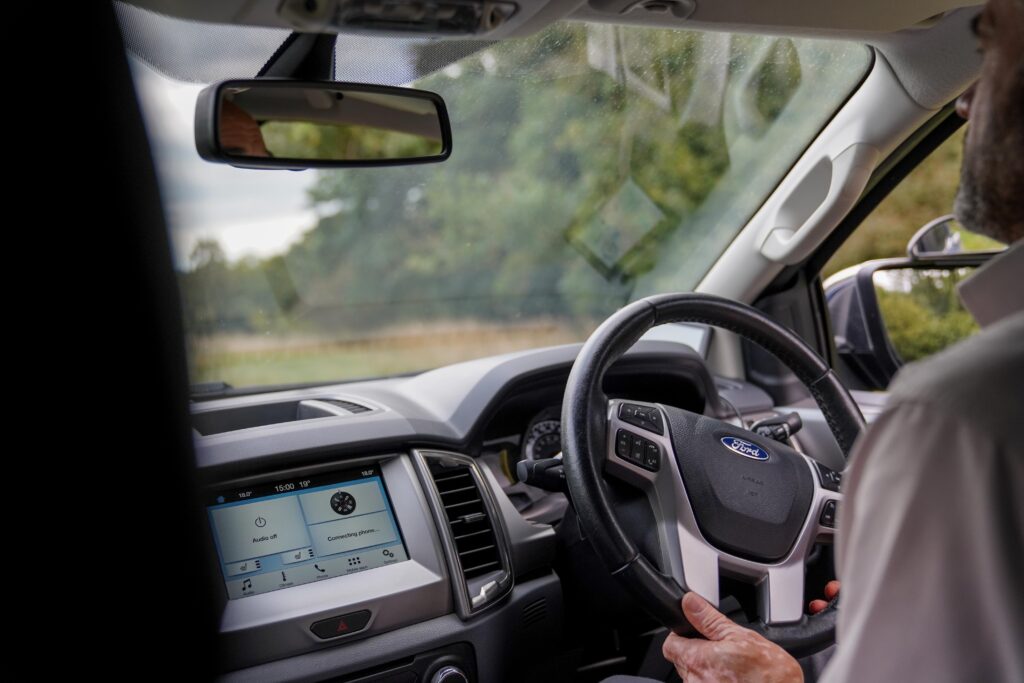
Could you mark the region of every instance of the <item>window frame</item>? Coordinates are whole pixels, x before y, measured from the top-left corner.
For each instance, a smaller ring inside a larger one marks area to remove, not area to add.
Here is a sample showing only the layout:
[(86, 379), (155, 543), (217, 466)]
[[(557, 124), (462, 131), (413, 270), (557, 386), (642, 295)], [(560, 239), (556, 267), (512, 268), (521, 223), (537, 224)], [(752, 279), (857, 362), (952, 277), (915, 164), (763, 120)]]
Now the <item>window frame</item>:
[[(800, 323), (794, 330), (820, 354), (850, 390), (877, 388), (867, 385), (845, 367), (837, 352), (820, 272), (836, 252), (881, 203), (923, 162), (967, 122), (955, 113), (955, 100), (946, 104), (879, 164), (856, 204), (819, 246), (802, 262), (785, 268), (768, 284), (754, 302), (754, 306), (770, 315), (775, 315), (782, 309), (787, 309), (787, 317)], [(806, 392), (783, 366), (761, 357), (744, 343), (744, 364), (747, 378), (755, 377), (772, 396), (777, 404), (791, 404), (806, 396)]]

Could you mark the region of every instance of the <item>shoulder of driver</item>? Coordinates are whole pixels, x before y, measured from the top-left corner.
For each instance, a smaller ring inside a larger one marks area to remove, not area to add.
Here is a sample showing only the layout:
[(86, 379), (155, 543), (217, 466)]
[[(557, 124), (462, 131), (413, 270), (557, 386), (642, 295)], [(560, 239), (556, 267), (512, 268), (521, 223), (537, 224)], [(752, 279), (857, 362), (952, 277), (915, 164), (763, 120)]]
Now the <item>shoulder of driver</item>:
[[(1024, 681), (1024, 516), (1024, 309), (1024, 269), (1019, 269), (1016, 289), (1000, 292), (1007, 302), (1002, 316), (969, 339), (927, 359), (907, 366), (893, 382), (887, 407), (858, 444), (844, 479), (844, 500), (839, 515), (837, 562), (845, 600), (839, 614), (836, 653), (821, 681)], [(1010, 260), (1017, 264), (1024, 252), (1018, 243)]]

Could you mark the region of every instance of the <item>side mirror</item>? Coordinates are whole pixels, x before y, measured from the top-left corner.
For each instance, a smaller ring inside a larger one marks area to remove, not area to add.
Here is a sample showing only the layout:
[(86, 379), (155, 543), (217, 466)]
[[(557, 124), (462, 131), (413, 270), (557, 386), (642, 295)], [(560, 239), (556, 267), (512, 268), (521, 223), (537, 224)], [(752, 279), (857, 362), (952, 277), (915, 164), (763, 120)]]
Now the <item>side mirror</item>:
[(888, 259), (866, 263), (831, 278), (825, 284), (825, 295), (832, 323), (836, 350), (854, 388), (883, 391), (900, 368), (907, 363), (935, 353), (973, 333), (978, 327), (960, 302), (956, 290), (957, 285), (971, 274), (979, 264), (924, 263), (899, 259)]
[(929, 222), (917, 231), (908, 243), (907, 258), (893, 258), (868, 261), (834, 274), (824, 282), (825, 295), (832, 325), (835, 345), (845, 380), (855, 389), (884, 390), (900, 368), (906, 363), (931, 354), (963, 338), (977, 329), (972, 317), (960, 305), (955, 285), (1004, 249), (1006, 245), (963, 228), (951, 214)]
[(202, 91), (197, 99), (195, 124), (197, 152), (206, 160), (246, 168), (274, 168), (295, 169), (400, 165), (439, 162), (448, 158), (451, 152), (451, 129), (444, 101), (434, 93), (406, 88), (349, 83), (257, 79), (226, 81), (212, 85)]
[(1005, 249), (1006, 245), (984, 236), (969, 232), (958, 223), (953, 215), (946, 215), (929, 222), (917, 231), (908, 243), (907, 254), (912, 261), (926, 261), (955, 259), (961, 256), (970, 256), (972, 260), (980, 255), (991, 256)]

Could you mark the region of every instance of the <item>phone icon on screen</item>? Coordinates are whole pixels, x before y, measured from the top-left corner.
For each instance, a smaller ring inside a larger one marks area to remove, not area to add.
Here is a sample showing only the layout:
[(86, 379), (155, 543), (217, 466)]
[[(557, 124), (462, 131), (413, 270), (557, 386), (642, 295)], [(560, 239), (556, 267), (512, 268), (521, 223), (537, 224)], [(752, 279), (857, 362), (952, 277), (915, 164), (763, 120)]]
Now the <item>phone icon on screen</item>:
[(326, 573), (326, 570), (323, 569), (319, 567), (319, 565), (315, 563), (314, 566), (314, 567), (318, 572), (322, 573)]

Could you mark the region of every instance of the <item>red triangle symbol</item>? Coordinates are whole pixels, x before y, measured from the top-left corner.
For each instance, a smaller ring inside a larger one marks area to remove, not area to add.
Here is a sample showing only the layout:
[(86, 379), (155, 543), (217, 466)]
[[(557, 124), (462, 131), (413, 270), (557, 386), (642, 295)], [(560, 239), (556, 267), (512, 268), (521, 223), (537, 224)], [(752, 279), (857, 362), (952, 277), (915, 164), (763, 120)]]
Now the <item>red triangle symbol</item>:
[(343, 632), (348, 630), (348, 628), (347, 624), (344, 620), (340, 620), (338, 624), (337, 631), (335, 632)]

